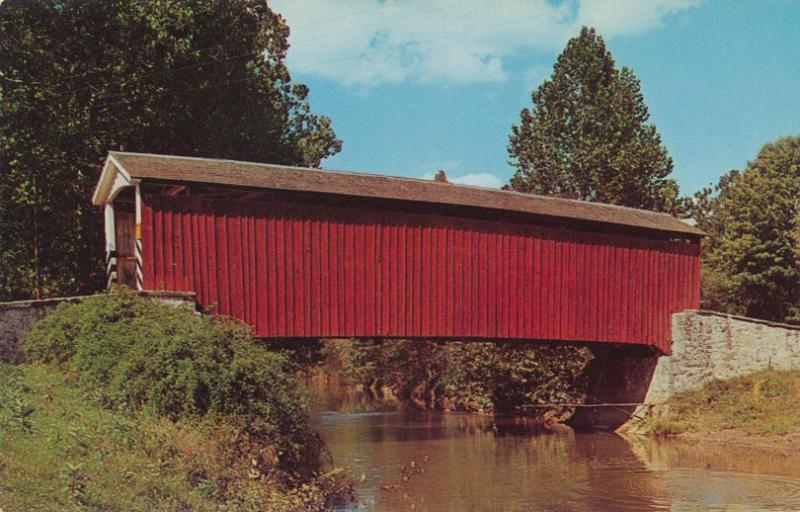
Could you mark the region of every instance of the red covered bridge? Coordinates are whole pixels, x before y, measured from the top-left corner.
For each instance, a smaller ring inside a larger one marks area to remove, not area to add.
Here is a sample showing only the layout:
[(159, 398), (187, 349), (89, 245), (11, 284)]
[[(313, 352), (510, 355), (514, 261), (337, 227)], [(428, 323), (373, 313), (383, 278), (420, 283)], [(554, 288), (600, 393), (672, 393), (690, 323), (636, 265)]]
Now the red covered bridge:
[(671, 313), (699, 306), (699, 230), (667, 215), (634, 209), (421, 180), (221, 160), (110, 152), (92, 202), (105, 206), (110, 278), (144, 290), (195, 291), (199, 305), (246, 321), (259, 336), (273, 338), (392, 338), (528, 340), (645, 345), (669, 353)]

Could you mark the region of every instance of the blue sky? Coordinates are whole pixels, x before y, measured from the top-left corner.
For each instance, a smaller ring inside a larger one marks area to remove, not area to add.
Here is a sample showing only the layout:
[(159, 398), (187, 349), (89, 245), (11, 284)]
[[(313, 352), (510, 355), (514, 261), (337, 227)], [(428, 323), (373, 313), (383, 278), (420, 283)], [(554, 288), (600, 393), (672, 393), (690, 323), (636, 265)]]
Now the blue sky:
[(271, 5), (286, 17), (292, 30), (288, 63), (294, 79), (310, 85), (312, 110), (330, 116), (337, 134), (343, 141), (343, 152), (325, 161), (323, 167), (425, 178), (441, 167), (453, 181), (495, 187), (507, 182), (512, 173), (506, 149), (512, 123), (517, 123), (521, 108), (532, 105), (530, 94), (551, 72), (556, 56), (584, 24), (596, 27), (620, 66), (630, 66), (639, 77), (652, 119), (675, 162), (674, 176), (686, 194), (717, 181), (718, 177), (732, 168), (743, 168), (763, 144), (785, 135), (800, 134), (800, 0), (575, 0), (559, 2), (543, 0), (388, 0), (384, 1), (278, 0)]

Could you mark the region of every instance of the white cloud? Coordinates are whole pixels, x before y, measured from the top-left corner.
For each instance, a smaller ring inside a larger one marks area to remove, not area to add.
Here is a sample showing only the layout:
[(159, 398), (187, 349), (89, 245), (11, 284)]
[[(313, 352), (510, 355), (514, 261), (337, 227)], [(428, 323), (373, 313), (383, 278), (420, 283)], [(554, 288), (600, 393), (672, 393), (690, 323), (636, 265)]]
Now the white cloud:
[[(496, 175), (489, 173), (468, 173), (457, 176), (447, 176), (448, 181), (452, 183), (473, 186), (491, 188), (499, 188), (503, 185), (503, 181)], [(433, 180), (435, 173), (427, 173), (422, 176), (423, 179)]]
[(379, 84), (412, 81), (426, 83), (465, 83), (502, 81), (509, 75), (503, 60), (526, 49), (558, 49), (585, 24), (593, 26), (607, 38), (640, 33), (661, 26), (667, 16), (698, 6), (701, 0), (565, 0), (557, 4), (544, 0), (509, 0), (493, 3), (480, 0), (388, 0), (367, 2), (319, 0), (276, 0), (272, 6), (287, 19), (291, 30), (289, 60), (291, 70), (325, 77), (347, 85), (365, 87)]

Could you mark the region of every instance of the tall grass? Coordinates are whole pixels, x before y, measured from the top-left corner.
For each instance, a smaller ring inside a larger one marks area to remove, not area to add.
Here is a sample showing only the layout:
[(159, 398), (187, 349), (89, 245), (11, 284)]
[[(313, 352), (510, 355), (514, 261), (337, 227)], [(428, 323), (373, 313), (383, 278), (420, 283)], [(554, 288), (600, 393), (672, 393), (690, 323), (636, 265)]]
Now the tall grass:
[(642, 430), (657, 435), (673, 435), (691, 432), (702, 433), (713, 433), (728, 430), (735, 430), (751, 434), (780, 435), (800, 432), (800, 372), (780, 371), (766, 371), (734, 379), (710, 383), (699, 390), (677, 394), (644, 423)]

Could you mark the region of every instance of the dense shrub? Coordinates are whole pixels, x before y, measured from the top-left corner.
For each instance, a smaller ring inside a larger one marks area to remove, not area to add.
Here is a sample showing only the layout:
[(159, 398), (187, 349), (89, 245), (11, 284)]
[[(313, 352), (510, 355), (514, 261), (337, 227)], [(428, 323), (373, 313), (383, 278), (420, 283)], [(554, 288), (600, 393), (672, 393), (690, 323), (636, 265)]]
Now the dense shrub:
[(386, 388), (401, 402), (419, 408), (510, 413), (534, 412), (525, 410), (524, 405), (579, 401), (583, 371), (592, 356), (587, 348), (536, 345), (520, 343), (471, 342), (437, 342), (401, 340), (378, 342), (364, 342), (341, 340), (329, 347), (330, 365), (340, 368), (349, 379), (376, 392)]
[(25, 511), (85, 510), (139, 512), (151, 511), (218, 512), (309, 512), (326, 510), (332, 499), (346, 500), (352, 496), (351, 481), (342, 469), (334, 469), (300, 482), (283, 479), (279, 471), (263, 473), (240, 453), (240, 429), (222, 422), (171, 421), (164, 417), (110, 410), (86, 399), (82, 388), (73, 384), (57, 369), (43, 365), (0, 365), (0, 505), (4, 510)]
[(128, 290), (118, 289), (108, 294), (91, 297), (78, 304), (63, 304), (31, 330), (24, 344), (26, 352), (34, 361), (56, 364), (107, 407), (164, 416), (174, 421), (185, 419), (219, 420), (237, 427), (244, 451), (250, 443), (258, 446), (275, 445), (279, 453), (260, 461), (266, 466), (274, 458), (283, 469), (313, 468), (320, 458), (323, 443), (318, 433), (311, 427), (306, 398), (291, 370), (293, 366), (286, 356), (266, 349), (255, 343), (245, 325), (231, 320), (217, 319), (198, 315), (188, 309), (145, 299)]

